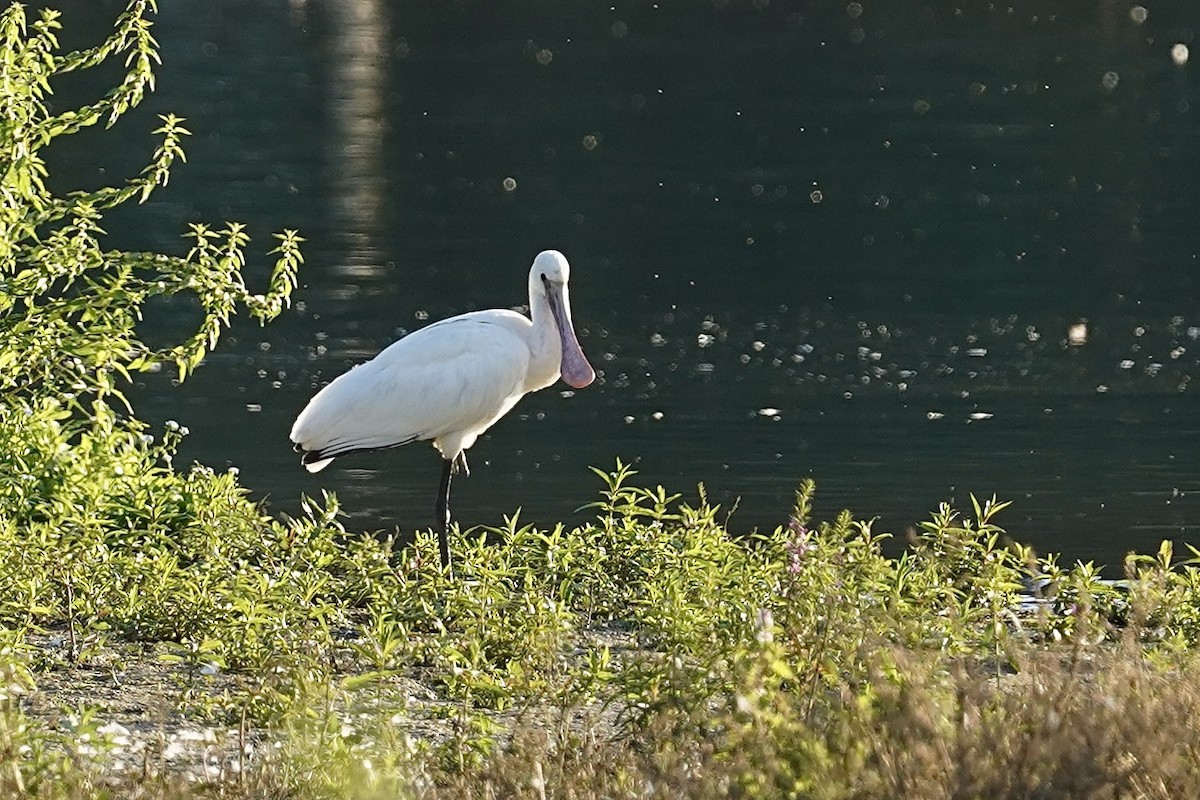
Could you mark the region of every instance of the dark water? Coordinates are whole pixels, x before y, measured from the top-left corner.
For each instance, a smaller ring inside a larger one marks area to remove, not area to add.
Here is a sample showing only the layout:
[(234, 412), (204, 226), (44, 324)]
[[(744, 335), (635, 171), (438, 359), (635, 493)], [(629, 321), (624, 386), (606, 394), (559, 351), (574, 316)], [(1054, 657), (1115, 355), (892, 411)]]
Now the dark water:
[[(576, 323), (602, 380), (569, 398), (552, 389), (528, 398), (471, 450), (472, 477), (456, 484), (455, 509), (463, 522), (494, 524), (519, 505), (531, 521), (567, 519), (600, 488), (587, 466), (634, 460), (644, 479), (692, 495), (701, 480), (742, 529), (783, 521), (798, 479), (816, 477), (819, 515), (847, 506), (899, 535), (943, 499), (969, 506), (968, 492), (1014, 499), (1005, 527), (1042, 549), (1115, 563), (1126, 550), (1153, 548), (1163, 536), (1200, 543), (1200, 193), (1200, 103), (1194, 65), (1175, 44), (1195, 46), (1192, 2), (908, 2), (455, 2), (164, 0), (156, 32), (165, 52), (157, 94), (113, 131), (59, 148), (60, 181), (89, 185), (134, 173), (151, 150), (152, 113), (172, 110), (190, 119), (189, 161), (147, 205), (108, 219), (113, 246), (184, 251), (178, 235), (187, 221), (245, 220), (257, 238), (251, 280), (264, 279), (269, 231), (294, 225), (307, 237), (307, 265), (294, 310), (268, 329), (240, 323), (197, 376), (175, 389), (160, 375), (136, 392), (143, 415), (188, 424), (187, 458), (240, 468), (245, 485), (277, 510), (295, 511), (300, 494), (336, 490), (357, 528), (427, 526), (439, 464), (426, 445), (343, 461), (314, 477), (302, 472), (286, 441), (290, 422), (319, 385), (426, 321), (473, 309), (521, 305), (529, 260), (552, 246), (572, 259)], [(113, 3), (66, 3), (69, 44), (99, 36)], [(147, 323), (154, 336), (183, 330), (191, 311), (171, 306)], [(64, 101), (90, 88), (81, 78), (62, 87)]]

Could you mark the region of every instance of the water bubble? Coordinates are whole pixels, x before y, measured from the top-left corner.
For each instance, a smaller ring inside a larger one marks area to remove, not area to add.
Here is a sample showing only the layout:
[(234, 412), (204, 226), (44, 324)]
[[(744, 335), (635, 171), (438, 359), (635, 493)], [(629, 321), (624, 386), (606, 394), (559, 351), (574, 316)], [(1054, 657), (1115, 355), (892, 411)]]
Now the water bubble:
[(503, 189), (507, 192), (511, 192), (515, 190), (517, 186), (517, 181), (512, 177), (507, 177), (503, 180), (502, 185)]
[(1119, 83), (1120, 78), (1118, 73), (1110, 70), (1103, 74), (1101, 81), (1101, 84), (1104, 89), (1108, 91), (1112, 91), (1116, 89)]
[(611, 35), (616, 38), (623, 38), (628, 34), (629, 30), (628, 26), (625, 22), (618, 20), (613, 23), (610, 29)]
[(824, 197), (822, 191), (818, 189), (815, 189), (811, 191), (809, 196), (812, 203), (815, 204), (819, 204), (823, 201)]
[(1148, 18), (1148, 11), (1144, 6), (1138, 5), (1134, 5), (1130, 10), (1129, 15), (1131, 20), (1136, 24), (1140, 25), (1146, 22)]
[(852, 19), (856, 19), (862, 15), (863, 11), (863, 7), (861, 3), (857, 2), (850, 2), (846, 8), (848, 16)]
[(595, 149), (600, 142), (600, 138), (598, 134), (587, 134), (582, 139), (581, 143), (585, 150), (591, 151)]
[(553, 52), (547, 48), (543, 48), (538, 50), (535, 56), (536, 61), (543, 66), (550, 64), (553, 59)]

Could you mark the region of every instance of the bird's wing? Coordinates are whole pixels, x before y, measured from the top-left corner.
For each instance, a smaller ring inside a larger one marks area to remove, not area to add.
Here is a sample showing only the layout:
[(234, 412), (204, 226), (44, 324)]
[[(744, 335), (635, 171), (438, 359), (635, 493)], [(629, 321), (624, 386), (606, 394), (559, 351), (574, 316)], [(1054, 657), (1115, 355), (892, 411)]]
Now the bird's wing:
[(526, 339), (508, 317), (493, 319), (482, 313), (453, 318), (422, 329), (394, 343), (370, 361), (338, 377), (316, 395), (295, 422), (291, 438), (316, 461), (358, 450), (392, 447), (413, 441), (432, 439), (457, 431), (482, 431), (512, 404), (512, 395), (520, 393), (529, 364), (530, 350)]

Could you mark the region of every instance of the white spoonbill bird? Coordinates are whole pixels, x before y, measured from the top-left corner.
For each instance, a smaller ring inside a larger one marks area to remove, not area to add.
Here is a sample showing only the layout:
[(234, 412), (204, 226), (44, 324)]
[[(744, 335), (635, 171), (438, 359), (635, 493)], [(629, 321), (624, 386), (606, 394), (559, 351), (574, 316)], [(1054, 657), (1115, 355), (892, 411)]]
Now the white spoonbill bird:
[(560, 377), (575, 389), (588, 386), (596, 377), (574, 333), (568, 289), (570, 266), (559, 251), (547, 250), (536, 255), (528, 279), (530, 317), (505, 309), (475, 311), (436, 322), (403, 337), (366, 362), (337, 377), (314, 396), (295, 421), (289, 436), (309, 472), (321, 470), (337, 457), (357, 452), (397, 447), (416, 441), (429, 440), (445, 460), (435, 510), (442, 566), (450, 568), (448, 533), (450, 522), (449, 495), (451, 476), (459, 467), (468, 472), (465, 451), (526, 394), (550, 386)]

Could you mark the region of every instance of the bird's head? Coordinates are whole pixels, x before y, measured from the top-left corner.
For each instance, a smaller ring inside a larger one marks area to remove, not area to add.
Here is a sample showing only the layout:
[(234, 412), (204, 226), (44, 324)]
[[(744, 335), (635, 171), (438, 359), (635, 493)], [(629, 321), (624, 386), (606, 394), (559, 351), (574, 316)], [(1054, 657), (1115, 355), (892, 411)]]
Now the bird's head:
[(535, 258), (531, 272), (531, 285), (535, 282), (544, 287), (546, 283), (566, 286), (569, 280), (570, 274), (570, 265), (563, 254), (555, 250), (547, 250), (538, 254)]
[(595, 372), (584, 356), (574, 332), (568, 288), (570, 269), (567, 259), (557, 250), (548, 250), (537, 254), (530, 272), (530, 299), (543, 295), (548, 303), (559, 334), (562, 350), (560, 373), (564, 381), (575, 388), (583, 388), (594, 380)]

